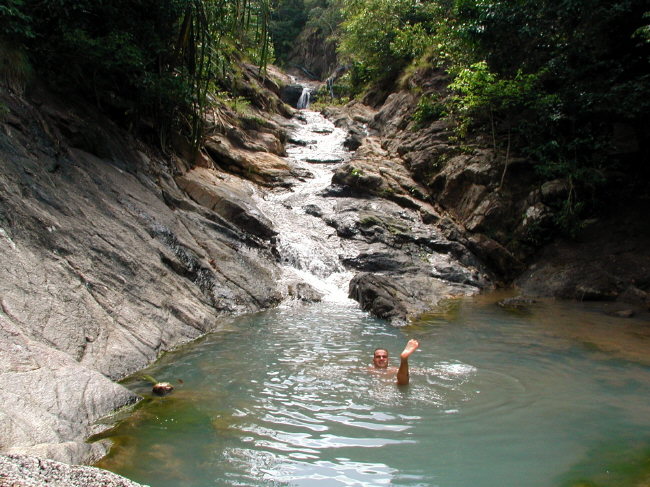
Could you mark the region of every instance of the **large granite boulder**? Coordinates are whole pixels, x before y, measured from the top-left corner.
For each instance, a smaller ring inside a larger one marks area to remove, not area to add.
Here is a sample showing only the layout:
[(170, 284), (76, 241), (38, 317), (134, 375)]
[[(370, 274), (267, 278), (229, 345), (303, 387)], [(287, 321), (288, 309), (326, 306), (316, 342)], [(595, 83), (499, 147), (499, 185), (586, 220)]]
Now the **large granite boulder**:
[(107, 451), (104, 443), (86, 443), (85, 439), (98, 431), (97, 420), (137, 399), (114, 381), (149, 365), (162, 352), (219, 327), (219, 315), (255, 311), (276, 305), (283, 297), (278, 285), (279, 270), (269, 239), (274, 232), (247, 195), (245, 180), (238, 191), (233, 178), (228, 191), (214, 191), (215, 177), (208, 168), (174, 180), (174, 173), (185, 171), (184, 165), (141, 144), (99, 116), (69, 102), (62, 103), (48, 93), (35, 91), (31, 102), (0, 92), (0, 100), (10, 111), (0, 124), (0, 358), (0, 452), (28, 453), (72, 463), (92, 462)]
[(243, 232), (253, 235), (267, 241), (278, 233), (273, 229), (272, 223), (255, 205), (252, 199), (254, 188), (245, 181), (198, 167), (176, 178), (178, 185), (198, 204), (216, 213), (226, 221), (231, 223), (237, 227)]
[(388, 320), (395, 326), (405, 325), (436, 307), (443, 300), (460, 296), (473, 294), (479, 292), (478, 288), (473, 289), (462, 285), (455, 285), (440, 279), (431, 277), (424, 274), (406, 274), (398, 276), (391, 274), (381, 274), (359, 273), (351, 281), (349, 287), (349, 296), (360, 304), (363, 309), (380, 318)]

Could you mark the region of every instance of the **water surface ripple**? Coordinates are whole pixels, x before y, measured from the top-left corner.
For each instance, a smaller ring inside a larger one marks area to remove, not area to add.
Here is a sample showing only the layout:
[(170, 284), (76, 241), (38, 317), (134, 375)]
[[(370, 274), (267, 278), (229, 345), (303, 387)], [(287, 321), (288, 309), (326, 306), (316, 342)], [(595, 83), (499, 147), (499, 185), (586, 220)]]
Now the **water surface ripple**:
[[(538, 487), (561, 486), (561, 478), (604, 445), (650, 445), (649, 367), (597, 353), (568, 336), (562, 336), (543, 324), (556, 305), (547, 303), (539, 312), (524, 316), (512, 315), (496, 306), (467, 299), (445, 319), (399, 330), (365, 315), (353, 306), (337, 303), (290, 307), (233, 319), (224, 330), (167, 356), (148, 372), (159, 379), (177, 383), (177, 389), (170, 397), (156, 398), (141, 408), (115, 433), (116, 447), (103, 466), (151, 486), (375, 486), (382, 485), (467, 487), (517, 486)], [(385, 345), (394, 357), (411, 335), (421, 340), (421, 348), (412, 358), (412, 383), (407, 388), (397, 388), (393, 378), (367, 368), (374, 348)], [(147, 384), (134, 379), (129, 386), (147, 395)], [(584, 319), (584, 314), (563, 312), (556, 315), (571, 320)]]
[[(542, 302), (526, 313), (513, 314), (496, 306), (489, 296), (447, 302), (439, 314), (432, 313), (425, 322), (399, 329), (369, 317), (347, 298), (348, 275), (339, 263), (341, 256), (357, 255), (322, 219), (311, 216), (308, 209), (332, 213), (334, 202), (321, 194), (330, 183), (333, 168), (348, 156), (341, 145), (345, 134), (315, 112), (305, 112), (293, 139), (299, 143), (287, 150), (294, 165), (310, 176), (293, 189), (258, 194), (260, 209), (271, 218), (280, 233), (278, 243), (287, 281), (304, 280), (326, 296), (324, 302), (314, 305), (297, 305), (224, 321), (220, 331), (166, 356), (145, 373), (177, 385), (172, 396), (151, 399), (148, 383), (135, 378), (126, 384), (149, 398), (111, 435), (116, 447), (100, 465), (152, 487), (293, 486), (564, 487), (585, 477), (597, 478), (600, 486), (623, 487), (637, 485), (610, 473), (620, 451), (650, 451), (650, 355), (647, 323), (617, 320), (578, 306)], [(395, 358), (409, 337), (419, 338), (422, 347), (411, 357), (411, 385), (398, 389), (394, 377), (368, 368), (374, 348), (386, 347)]]

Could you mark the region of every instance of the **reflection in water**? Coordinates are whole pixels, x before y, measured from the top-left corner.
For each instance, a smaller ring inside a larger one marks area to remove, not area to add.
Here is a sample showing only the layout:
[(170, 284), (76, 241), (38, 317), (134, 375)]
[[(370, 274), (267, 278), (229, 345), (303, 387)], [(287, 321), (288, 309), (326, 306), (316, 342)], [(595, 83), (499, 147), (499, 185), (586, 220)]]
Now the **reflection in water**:
[[(650, 450), (650, 377), (649, 328), (634, 320), (617, 320), (583, 307), (540, 302), (525, 312), (509, 312), (494, 305), (495, 295), (448, 301), (414, 325), (400, 330), (368, 317), (347, 299), (347, 276), (339, 258), (357, 254), (321, 219), (308, 214), (315, 211), (333, 212), (334, 200), (318, 196), (331, 180), (333, 164), (346, 158), (342, 143), (345, 134), (314, 112), (303, 112), (304, 123), (292, 137), (302, 142), (287, 150), (296, 168), (311, 176), (290, 191), (260, 194), (258, 204), (279, 231), (278, 249), (286, 268), (286, 284), (303, 279), (326, 296), (324, 304), (281, 309), (232, 319), (220, 331), (163, 358), (146, 373), (178, 385), (173, 395), (145, 402), (112, 436), (116, 448), (100, 465), (151, 486), (337, 486), (542, 487), (571, 485), (584, 473), (602, 472), (618, 459), (604, 452), (602, 445), (616, 445), (618, 450)], [(369, 371), (373, 349), (385, 346), (396, 357), (410, 337), (417, 338), (422, 345), (411, 358), (411, 385), (397, 388), (394, 375)], [(604, 486), (633, 486), (634, 476), (616, 476), (616, 483), (598, 480)], [(134, 379), (127, 385), (143, 395), (149, 394), (149, 385)]]
[[(573, 331), (563, 334), (557, 322), (563, 318), (565, 326), (584, 318), (586, 310), (573, 311), (560, 305), (543, 303), (526, 316), (511, 314), (480, 298), (460, 301), (452, 314), (405, 329), (396, 329), (366, 316), (354, 307), (331, 303), (276, 310), (231, 320), (227, 329), (167, 356), (147, 372), (161, 380), (184, 379), (173, 395), (146, 403), (114, 434), (118, 445), (101, 465), (150, 486), (226, 486), (285, 485), (370, 486), (383, 485), (465, 487), (519, 486), (540, 487), (572, 485), (585, 472), (598, 471), (617, 458), (592, 452), (612, 444), (637, 451), (650, 447), (650, 368), (584, 347)], [(392, 376), (368, 372), (373, 349), (385, 345), (395, 358), (408, 336), (420, 339), (421, 347), (412, 358), (411, 385), (398, 389)], [(148, 385), (134, 380), (128, 385), (138, 392), (147, 393)], [(618, 476), (615, 486), (633, 486)]]

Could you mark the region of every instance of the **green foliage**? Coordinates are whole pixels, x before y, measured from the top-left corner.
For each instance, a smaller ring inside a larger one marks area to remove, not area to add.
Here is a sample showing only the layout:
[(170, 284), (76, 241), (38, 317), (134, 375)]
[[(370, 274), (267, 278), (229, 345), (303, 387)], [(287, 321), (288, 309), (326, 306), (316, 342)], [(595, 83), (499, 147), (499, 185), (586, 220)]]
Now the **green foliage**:
[(335, 36), (343, 19), (341, 10), (346, 0), (306, 0), (305, 4), (308, 11), (307, 27), (313, 28), (323, 33), (325, 38)]
[(341, 20), (340, 8), (339, 4), (343, 0), (275, 0), (271, 17), (270, 31), (277, 62), (282, 65), (286, 64), (295, 47), (300, 34), (307, 28), (319, 33), (324, 40), (335, 36)]
[(0, 39), (2, 38), (16, 42), (21, 42), (34, 36), (31, 26), (31, 17), (25, 12), (23, 0), (4, 0), (3, 4), (0, 4)]
[(20, 34), (16, 39), (24, 45), (42, 75), (60, 91), (73, 92), (93, 101), (117, 121), (156, 139), (165, 147), (170, 132), (182, 132), (196, 145), (200, 144), (203, 133), (203, 115), (209, 107), (210, 91), (232, 88), (236, 61), (244, 56), (264, 67), (271, 54), (268, 28), (270, 12), (270, 0), (115, 0), (107, 1), (85, 0), (9, 0), (0, 9), (1, 35)]
[(413, 59), (420, 56), (430, 43), (430, 24), (427, 20), (430, 7), (416, 0), (356, 0), (348, 3), (343, 9), (344, 21), (342, 25), (342, 36), (340, 46), (340, 52), (351, 61), (359, 72), (356, 76), (359, 85), (384, 77), (400, 70)]
[[(340, 50), (352, 63), (349, 80), (350, 94), (357, 94), (410, 63), (410, 80), (415, 72), (431, 66), (446, 69), (451, 79), (451, 95), (442, 102), (434, 96), (421, 97), (413, 116), (417, 128), (446, 113), (456, 124), (459, 139), (482, 133), (489, 134), (494, 148), (509, 157), (512, 152), (535, 161), (540, 179), (565, 178), (572, 183), (572, 196), (560, 212), (559, 225), (569, 227), (578, 221), (580, 214), (590, 211), (613, 173), (630, 175), (626, 180), (637, 185), (637, 191), (648, 193), (648, 189), (639, 183), (649, 176), (647, 131), (650, 108), (650, 14), (646, 0), (569, 0), (559, 3), (545, 0), (436, 0), (429, 2), (405, 0), (352, 0), (343, 9), (345, 19), (342, 25)], [(632, 146), (639, 145), (636, 154), (616, 151), (613, 134), (623, 126)]]
[(428, 95), (423, 95), (418, 101), (417, 107), (412, 116), (412, 118), (415, 122), (415, 127), (416, 129), (424, 127), (429, 123), (444, 117), (448, 115), (447, 111), (447, 107), (437, 94), (430, 94)]
[[(643, 40), (646, 42), (650, 42), (650, 24), (640, 26), (634, 33), (634, 36)], [(646, 22), (650, 21), (650, 12), (645, 12), (642, 18), (646, 19)]]
[(465, 137), (471, 124), (479, 121), (489, 121), (492, 126), (496, 123), (495, 117), (504, 123), (512, 125), (516, 118), (514, 114), (522, 112), (532, 106), (537, 100), (538, 93), (536, 89), (538, 76), (534, 75), (523, 75), (520, 70), (513, 79), (499, 79), (497, 75), (490, 71), (486, 62), (482, 61), (463, 69), (459, 69), (453, 81), (448, 87), (457, 93), (451, 99), (450, 104), (452, 111), (458, 121), (458, 131), (461, 136)]
[(307, 11), (303, 0), (278, 0), (271, 17), (270, 31), (275, 52), (276, 59), (281, 63), (286, 62), (294, 46), (294, 42), (307, 22)]
[(250, 101), (243, 97), (239, 96), (233, 96), (227, 92), (220, 92), (216, 94), (217, 100), (225, 105), (230, 109), (235, 112), (241, 115), (247, 115), (249, 111), (250, 107)]

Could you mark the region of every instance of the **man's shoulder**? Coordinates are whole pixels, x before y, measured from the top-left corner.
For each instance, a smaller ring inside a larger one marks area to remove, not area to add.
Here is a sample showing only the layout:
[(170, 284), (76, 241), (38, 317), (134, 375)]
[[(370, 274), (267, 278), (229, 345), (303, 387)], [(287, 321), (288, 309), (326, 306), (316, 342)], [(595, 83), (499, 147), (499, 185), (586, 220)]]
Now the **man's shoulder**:
[(380, 368), (372, 366), (368, 366), (367, 369), (368, 371), (379, 374), (393, 374), (397, 373), (398, 369), (398, 367), (392, 366), (390, 366), (386, 368)]

